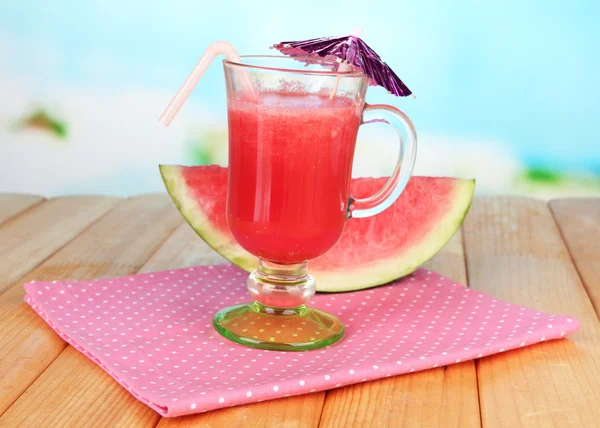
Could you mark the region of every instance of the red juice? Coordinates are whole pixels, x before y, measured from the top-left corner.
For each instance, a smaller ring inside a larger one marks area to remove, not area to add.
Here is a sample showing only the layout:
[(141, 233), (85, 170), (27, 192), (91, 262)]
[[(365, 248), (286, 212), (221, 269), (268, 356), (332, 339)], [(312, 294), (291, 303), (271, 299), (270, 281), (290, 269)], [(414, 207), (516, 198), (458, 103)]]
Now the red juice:
[(308, 95), (296, 95), (292, 93), (262, 94), (260, 101), (230, 100), (228, 109), (229, 131), (229, 178), (227, 207), (229, 227), (238, 243), (249, 252), (266, 260), (281, 263), (295, 263), (315, 258), (330, 249), (341, 235), (346, 219), (349, 197), (348, 190), (357, 133), (360, 122), (361, 105), (348, 98), (340, 97), (330, 100), (328, 96)]

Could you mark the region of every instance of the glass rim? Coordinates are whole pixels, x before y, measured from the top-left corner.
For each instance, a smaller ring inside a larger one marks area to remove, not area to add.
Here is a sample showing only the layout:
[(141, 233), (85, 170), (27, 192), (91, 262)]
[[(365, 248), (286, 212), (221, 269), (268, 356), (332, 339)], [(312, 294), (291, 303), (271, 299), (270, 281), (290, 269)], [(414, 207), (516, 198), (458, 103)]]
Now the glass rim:
[[(280, 67), (256, 65), (245, 63), (241, 61), (233, 61), (228, 59), (224, 59), (222, 64), (243, 68), (274, 71), (288, 73), (332, 76), (355, 77), (368, 77), (361, 71), (338, 71), (316, 70), (310, 70), (299, 68)], [(337, 61), (328, 60), (324, 58), (320, 61), (307, 56), (299, 56), (259, 55), (241, 55), (239, 60), (254, 58), (273, 59), (277, 60), (284, 59), (297, 61), (300, 66), (303, 58), (309, 59), (311, 63), (320, 64), (337, 64)]]

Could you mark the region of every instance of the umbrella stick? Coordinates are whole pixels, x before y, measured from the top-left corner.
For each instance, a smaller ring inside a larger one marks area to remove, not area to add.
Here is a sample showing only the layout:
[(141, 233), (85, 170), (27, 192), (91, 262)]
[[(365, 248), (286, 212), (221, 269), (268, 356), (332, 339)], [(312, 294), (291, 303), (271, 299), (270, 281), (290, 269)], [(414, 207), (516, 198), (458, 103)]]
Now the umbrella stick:
[[(343, 72), (353, 71), (353, 65), (347, 62), (348, 61), (344, 61), (339, 65), (338, 71)], [(337, 76), (335, 82), (334, 87), (330, 96), (330, 100), (333, 100), (337, 92), (340, 80), (340, 76)], [(354, 27), (351, 32), (351, 36), (357, 37), (361, 37), (363, 31), (361, 27)]]
[[(338, 71), (343, 72), (351, 71), (353, 70), (353, 66), (345, 61), (340, 64)], [(333, 100), (337, 92), (340, 80), (340, 75), (336, 76), (336, 77), (334, 86), (330, 95), (330, 100)]]

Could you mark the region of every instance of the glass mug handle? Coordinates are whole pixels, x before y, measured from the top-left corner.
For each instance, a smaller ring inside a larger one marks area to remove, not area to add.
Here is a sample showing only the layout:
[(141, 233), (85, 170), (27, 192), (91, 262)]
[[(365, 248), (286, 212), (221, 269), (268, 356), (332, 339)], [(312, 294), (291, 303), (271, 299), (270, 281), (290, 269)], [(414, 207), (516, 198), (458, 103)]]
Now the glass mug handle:
[(416, 130), (410, 119), (403, 112), (396, 108), (388, 105), (373, 105), (365, 104), (360, 125), (378, 122), (387, 123), (398, 131), (400, 147), (398, 160), (393, 173), (382, 189), (371, 197), (360, 199), (350, 198), (350, 218), (363, 218), (373, 216), (382, 212), (393, 204), (404, 190), (412, 174), (416, 157), (417, 147), (417, 137)]

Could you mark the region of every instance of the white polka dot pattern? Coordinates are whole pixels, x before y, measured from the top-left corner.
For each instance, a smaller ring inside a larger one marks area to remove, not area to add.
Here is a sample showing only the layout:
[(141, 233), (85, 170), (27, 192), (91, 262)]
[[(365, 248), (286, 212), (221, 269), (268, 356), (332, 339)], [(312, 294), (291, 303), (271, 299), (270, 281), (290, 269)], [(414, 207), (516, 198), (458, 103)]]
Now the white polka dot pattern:
[(336, 387), (465, 361), (561, 337), (578, 330), (579, 323), (571, 317), (546, 314), (500, 301), (457, 284), (433, 272), (422, 269), (394, 284), (357, 292), (317, 295), (310, 304), (338, 315), (346, 326), (346, 336), (330, 348), (306, 352), (278, 352), (247, 348), (224, 339), (212, 329), (212, 316), (216, 310), (249, 300), (245, 285), (246, 273), (229, 265), (190, 268), (121, 278), (84, 281), (31, 282), (25, 285), (28, 294), (25, 299), (63, 338), (98, 364), (137, 398), (165, 416), (176, 416)]

